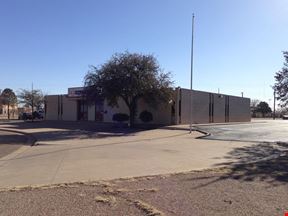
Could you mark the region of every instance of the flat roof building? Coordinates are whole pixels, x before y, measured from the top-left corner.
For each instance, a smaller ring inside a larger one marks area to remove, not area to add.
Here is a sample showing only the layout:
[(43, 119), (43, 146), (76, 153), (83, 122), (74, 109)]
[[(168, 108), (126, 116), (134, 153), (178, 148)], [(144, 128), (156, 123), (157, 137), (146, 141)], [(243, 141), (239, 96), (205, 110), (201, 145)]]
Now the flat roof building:
[[(153, 115), (153, 120), (147, 124), (167, 125), (182, 124), (189, 124), (191, 115), (193, 124), (208, 123), (237, 122), (246, 122), (251, 120), (250, 109), (250, 99), (248, 98), (227, 95), (223, 94), (192, 90), (177, 88), (174, 91), (174, 99), (169, 102), (160, 104), (157, 109), (150, 106), (143, 100), (139, 100), (137, 106), (137, 114), (135, 118), (135, 124), (143, 124), (139, 117), (142, 111), (149, 111)], [(117, 113), (124, 113), (129, 115), (129, 110), (123, 100), (119, 98), (117, 107), (112, 107), (108, 105), (107, 100), (97, 100), (93, 105), (88, 105), (83, 94), (83, 87), (68, 88), (68, 94), (62, 95), (50, 95), (46, 96), (45, 111), (46, 120), (84, 121), (107, 122), (113, 122), (113, 115)], [(192, 111), (190, 116), (190, 110)]]

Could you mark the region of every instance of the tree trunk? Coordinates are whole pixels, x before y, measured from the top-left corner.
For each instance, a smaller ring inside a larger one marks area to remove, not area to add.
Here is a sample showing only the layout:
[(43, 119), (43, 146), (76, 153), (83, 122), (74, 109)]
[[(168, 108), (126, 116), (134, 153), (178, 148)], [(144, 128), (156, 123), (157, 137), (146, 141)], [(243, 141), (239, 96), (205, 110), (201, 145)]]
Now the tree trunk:
[(138, 96), (137, 98), (137, 96), (133, 98), (131, 102), (129, 104), (129, 99), (127, 97), (121, 96), (124, 101), (129, 109), (129, 125), (130, 123), (129, 127), (132, 128), (135, 126), (135, 118), (137, 110), (137, 102), (139, 98)]
[(133, 116), (133, 112), (129, 107), (129, 127), (132, 128), (134, 127), (134, 118), (131, 116)]
[(7, 106), (8, 104), (8, 120), (10, 120), (10, 104), (8, 102)]
[(137, 108), (137, 98), (134, 98), (131, 103), (129, 107), (130, 117), (130, 127), (133, 128), (135, 127), (135, 119)]

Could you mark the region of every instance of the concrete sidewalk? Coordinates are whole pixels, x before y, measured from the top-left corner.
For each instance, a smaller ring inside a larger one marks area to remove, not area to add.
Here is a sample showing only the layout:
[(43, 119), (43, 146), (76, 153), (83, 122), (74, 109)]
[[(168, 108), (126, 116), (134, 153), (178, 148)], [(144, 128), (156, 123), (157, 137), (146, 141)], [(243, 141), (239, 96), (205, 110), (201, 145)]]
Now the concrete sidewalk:
[[(194, 139), (202, 135), (198, 132), (194, 132), (190, 134), (186, 131), (181, 130), (161, 129), (144, 131), (121, 136), (103, 136), (106, 138), (99, 138), (99, 134), (87, 133), (83, 132), (77, 137), (55, 140), (49, 138), (49, 133), (45, 133), (47, 137), (43, 136), (43, 133), (38, 134), (38, 145), (28, 148), (12, 157), (8, 158), (0, 159), (0, 187), (8, 187), (41, 184), (49, 184), (80, 181), (101, 180), (149, 175), (164, 174), (219, 167), (222, 164), (238, 160), (227, 156), (232, 151), (236, 148), (244, 148), (254, 145), (251, 143), (247, 143), (224, 141), (215, 141)], [(69, 134), (69, 131), (47, 128), (46, 131), (61, 133)], [(31, 133), (37, 135), (37, 129), (21, 130), (27, 133)], [(46, 130), (42, 127), (41, 131)]]

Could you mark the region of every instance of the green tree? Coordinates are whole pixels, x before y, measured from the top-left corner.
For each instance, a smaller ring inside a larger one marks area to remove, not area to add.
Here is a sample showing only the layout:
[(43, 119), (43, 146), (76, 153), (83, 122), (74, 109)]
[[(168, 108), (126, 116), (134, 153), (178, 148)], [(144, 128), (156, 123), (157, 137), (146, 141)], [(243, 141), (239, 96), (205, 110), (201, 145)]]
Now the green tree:
[(8, 119), (10, 119), (10, 109), (11, 105), (13, 105), (17, 104), (17, 98), (15, 94), (12, 89), (8, 88), (7, 88), (3, 90), (1, 94), (1, 98), (2, 104), (7, 105), (8, 111)]
[(93, 103), (98, 98), (105, 98), (110, 106), (118, 106), (117, 102), (119, 98), (123, 99), (129, 109), (130, 117), (130, 127), (134, 126), (135, 117), (137, 113), (137, 103), (142, 97), (147, 103), (156, 108), (158, 103), (167, 102), (172, 98), (172, 87), (173, 83), (170, 77), (170, 73), (164, 73), (161, 69), (155, 57), (151, 55), (146, 55), (126, 52), (113, 55), (109, 61), (99, 67), (91, 66), (90, 70), (84, 78), (86, 90), (86, 94), (88, 102)]
[(263, 118), (264, 117), (266, 113), (267, 114), (272, 112), (272, 111), (268, 104), (268, 103), (262, 101), (262, 102), (259, 103), (256, 107), (255, 111), (258, 112), (262, 113)]
[(23, 104), (27, 107), (31, 107), (33, 112), (34, 108), (35, 108), (38, 110), (42, 108), (43, 108), (44, 104), (44, 96), (41, 90), (37, 89), (35, 90), (31, 90), (21, 89), (20, 94), (19, 92), (18, 97), (20, 100), (19, 102)]
[(283, 52), (283, 53), (285, 60), (282, 70), (278, 71), (274, 77), (275, 77), (275, 81), (276, 81), (273, 88), (274, 88), (275, 91), (277, 96), (277, 100), (280, 100), (281, 106), (283, 107), (288, 105), (288, 51)]

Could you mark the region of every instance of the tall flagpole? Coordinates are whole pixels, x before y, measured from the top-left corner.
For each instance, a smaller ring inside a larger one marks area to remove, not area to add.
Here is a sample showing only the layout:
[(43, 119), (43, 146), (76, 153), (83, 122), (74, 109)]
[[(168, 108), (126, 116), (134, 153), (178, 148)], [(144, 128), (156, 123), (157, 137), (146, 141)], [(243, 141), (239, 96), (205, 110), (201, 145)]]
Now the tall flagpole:
[(191, 49), (191, 72), (190, 89), (190, 133), (192, 133), (192, 105), (193, 101), (192, 99), (193, 95), (192, 91), (193, 87), (193, 65), (194, 49), (194, 19), (195, 17), (193, 12), (192, 19), (192, 32)]
[(34, 107), (34, 95), (33, 82), (32, 83), (32, 92), (30, 93), (32, 93), (31, 97), (32, 101), (31, 99), (32, 111), (32, 123), (34, 120), (34, 115), (33, 117)]

